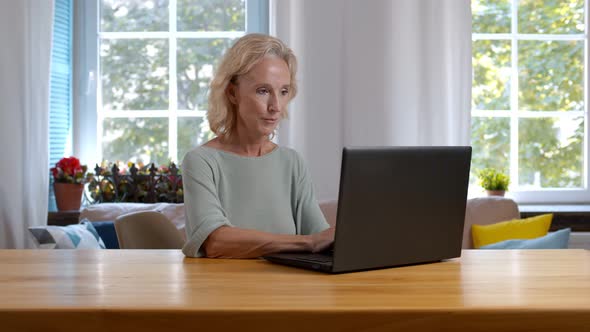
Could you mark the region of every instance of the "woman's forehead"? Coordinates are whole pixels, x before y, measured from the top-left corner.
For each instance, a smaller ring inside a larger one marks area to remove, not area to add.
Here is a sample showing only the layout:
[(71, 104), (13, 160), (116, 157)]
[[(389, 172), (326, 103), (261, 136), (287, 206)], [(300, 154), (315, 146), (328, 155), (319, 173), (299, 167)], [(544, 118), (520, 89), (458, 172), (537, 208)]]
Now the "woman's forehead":
[(274, 56), (266, 56), (253, 66), (249, 72), (243, 75), (243, 78), (248, 81), (258, 83), (261, 81), (265, 81), (277, 83), (278, 82), (284, 84), (289, 84), (291, 76), (289, 68), (286, 62), (281, 58)]

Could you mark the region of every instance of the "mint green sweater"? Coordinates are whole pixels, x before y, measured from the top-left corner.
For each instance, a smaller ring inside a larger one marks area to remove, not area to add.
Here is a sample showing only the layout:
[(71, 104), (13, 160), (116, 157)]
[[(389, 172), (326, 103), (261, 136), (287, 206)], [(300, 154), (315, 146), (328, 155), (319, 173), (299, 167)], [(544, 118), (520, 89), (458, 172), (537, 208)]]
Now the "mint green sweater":
[(261, 157), (246, 157), (201, 145), (187, 153), (182, 163), (187, 241), (182, 250), (185, 255), (191, 257), (200, 257), (204, 255), (201, 246), (211, 232), (223, 225), (280, 234), (310, 234), (322, 231), (329, 227), (316, 200), (310, 175), (300, 156), (292, 149), (280, 147)]

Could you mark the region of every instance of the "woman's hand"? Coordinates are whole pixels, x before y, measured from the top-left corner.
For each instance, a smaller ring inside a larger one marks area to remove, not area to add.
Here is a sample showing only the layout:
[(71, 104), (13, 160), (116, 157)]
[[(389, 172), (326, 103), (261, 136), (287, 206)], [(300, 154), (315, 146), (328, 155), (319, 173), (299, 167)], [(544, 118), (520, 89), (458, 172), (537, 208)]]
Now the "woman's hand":
[(323, 251), (327, 249), (334, 243), (335, 227), (331, 227), (321, 232), (309, 235), (310, 239), (310, 248), (311, 252), (315, 253)]
[(265, 255), (280, 252), (319, 252), (328, 249), (334, 240), (335, 228), (332, 227), (321, 232), (309, 235), (274, 234), (253, 230), (235, 227), (221, 226), (212, 232), (204, 242), (202, 246), (205, 251), (206, 257), (217, 258), (256, 258)]

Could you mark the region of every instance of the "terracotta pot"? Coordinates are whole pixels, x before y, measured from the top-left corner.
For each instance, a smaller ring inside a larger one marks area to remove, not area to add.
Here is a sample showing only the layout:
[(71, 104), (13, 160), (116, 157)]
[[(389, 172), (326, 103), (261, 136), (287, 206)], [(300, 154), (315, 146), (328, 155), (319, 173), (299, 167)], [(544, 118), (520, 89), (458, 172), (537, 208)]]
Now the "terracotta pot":
[(80, 210), (81, 202), (82, 194), (84, 189), (84, 185), (82, 184), (58, 183), (54, 183), (54, 190), (58, 211)]
[(486, 190), (488, 196), (502, 196), (502, 198), (505, 194), (505, 191), (503, 190)]

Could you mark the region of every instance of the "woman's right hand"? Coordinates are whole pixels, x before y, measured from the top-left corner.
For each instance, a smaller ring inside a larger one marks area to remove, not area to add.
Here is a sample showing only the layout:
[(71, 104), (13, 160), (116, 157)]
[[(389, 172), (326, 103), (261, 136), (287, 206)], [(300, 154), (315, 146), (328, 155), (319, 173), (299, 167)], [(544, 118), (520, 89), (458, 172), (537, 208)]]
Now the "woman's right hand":
[(320, 252), (326, 250), (334, 243), (335, 227), (331, 227), (321, 232), (309, 235), (310, 241), (310, 251), (314, 253)]

